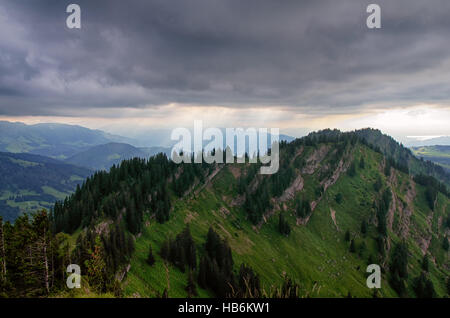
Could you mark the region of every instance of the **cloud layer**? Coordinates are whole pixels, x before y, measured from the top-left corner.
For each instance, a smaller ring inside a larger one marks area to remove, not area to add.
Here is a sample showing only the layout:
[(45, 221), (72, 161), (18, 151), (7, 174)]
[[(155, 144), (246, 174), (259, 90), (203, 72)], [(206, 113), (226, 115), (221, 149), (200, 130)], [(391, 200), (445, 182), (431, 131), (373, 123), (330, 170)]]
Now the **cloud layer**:
[(447, 106), (450, 94), (450, 18), (450, 2), (446, 0), (377, 0), (382, 9), (382, 30), (369, 30), (366, 26), (366, 7), (371, 1), (339, 0), (316, 1), (284, 0), (192, 0), (76, 1), (82, 8), (82, 30), (70, 30), (65, 27), (66, 1), (21, 1), (5, 0), (0, 5), (0, 116), (82, 116), (94, 113), (106, 116), (121, 116), (120, 108), (149, 108), (170, 105), (222, 106), (234, 108), (279, 107), (295, 113), (322, 114), (350, 114), (374, 107), (385, 108), (430, 103)]

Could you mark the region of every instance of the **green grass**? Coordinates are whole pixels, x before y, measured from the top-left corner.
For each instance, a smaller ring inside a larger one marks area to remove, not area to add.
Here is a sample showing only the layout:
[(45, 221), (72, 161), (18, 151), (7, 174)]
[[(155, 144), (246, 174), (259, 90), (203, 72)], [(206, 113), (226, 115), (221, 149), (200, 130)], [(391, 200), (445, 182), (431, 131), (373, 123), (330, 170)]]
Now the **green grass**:
[(10, 156), (10, 161), (21, 166), (26, 168), (27, 167), (33, 167), (38, 166), (41, 164), (34, 162), (32, 162), (24, 160), (12, 158)]
[[(143, 232), (136, 240), (136, 251), (130, 262), (131, 268), (123, 284), (124, 294), (128, 297), (158, 297), (166, 288), (170, 297), (186, 297), (187, 274), (169, 264), (165, 264), (158, 254), (163, 242), (170, 237), (174, 238), (188, 223), (196, 245), (200, 259), (207, 232), (210, 226), (229, 242), (233, 252), (234, 268), (237, 273), (240, 263), (247, 263), (259, 274), (263, 289), (268, 292), (281, 286), (286, 275), (300, 284), (300, 296), (305, 297), (344, 297), (348, 294), (359, 297), (371, 297), (374, 292), (366, 287), (368, 259), (370, 255), (387, 270), (382, 274), (382, 286), (378, 296), (391, 297), (398, 296), (388, 283), (388, 259), (379, 256), (376, 240), (378, 233), (374, 223), (375, 215), (372, 203), (380, 194), (375, 193), (373, 185), (378, 175), (382, 177), (383, 187), (380, 193), (389, 185), (381, 167), (382, 156), (363, 146), (357, 146), (352, 155), (357, 164), (357, 174), (353, 178), (344, 172), (335, 184), (329, 188), (313, 213), (307, 225), (296, 226), (294, 202), (286, 202), (285, 216), (291, 226), (292, 232), (287, 238), (278, 232), (278, 211), (259, 229), (251, 225), (241, 207), (232, 206), (231, 202), (236, 196), (236, 179), (226, 166), (197, 196), (193, 194), (183, 199), (173, 198), (173, 208), (169, 222), (159, 224), (147, 215)], [(429, 275), (439, 296), (446, 295), (445, 278), (449, 276), (449, 259), (441, 247), (444, 229), (437, 226), (439, 219), (449, 213), (448, 199), (440, 194), (437, 207), (433, 213), (427, 206), (423, 187), (416, 185), (417, 194), (413, 203), (414, 210), (410, 219), (410, 232), (406, 239), (409, 251), (409, 275), (407, 286), (410, 295), (414, 295), (411, 284), (413, 279), (420, 274), (423, 255), (419, 242), (431, 235), (432, 239), (428, 251), (432, 256)], [(397, 181), (392, 188), (399, 202), (406, 206), (406, 190), (412, 181), (403, 173), (395, 172)], [(391, 247), (403, 240), (399, 231), (402, 218), (401, 211), (397, 205), (392, 228), (388, 232)], [(319, 185), (316, 174), (304, 175), (305, 189), (297, 196), (315, 199), (315, 190)], [(349, 242), (344, 241), (344, 234), (348, 229), (356, 245), (356, 253), (349, 253)], [(157, 263), (150, 267), (146, 262), (150, 244)], [(360, 228), (362, 220), (369, 222), (367, 235), (361, 235)], [(212, 297), (211, 292), (198, 288), (199, 297)], [(361, 169), (358, 164), (361, 156), (365, 157), (365, 168)], [(340, 205), (335, 201), (335, 197), (339, 193), (344, 197)], [(337, 229), (331, 217), (331, 208), (335, 211)], [(312, 150), (306, 148), (302, 156), (307, 156)], [(236, 163), (235, 168), (244, 168)], [(225, 208), (229, 214), (222, 213)], [(364, 242), (365, 248), (360, 248)]]
[(59, 200), (63, 200), (68, 194), (64, 192), (61, 192), (51, 187), (47, 186), (42, 186), (42, 191), (46, 194), (47, 194), (51, 195)]
[(424, 147), (416, 147), (412, 148), (413, 153), (417, 156), (438, 157), (450, 158), (450, 146), (446, 147), (426, 146), (422, 146)]

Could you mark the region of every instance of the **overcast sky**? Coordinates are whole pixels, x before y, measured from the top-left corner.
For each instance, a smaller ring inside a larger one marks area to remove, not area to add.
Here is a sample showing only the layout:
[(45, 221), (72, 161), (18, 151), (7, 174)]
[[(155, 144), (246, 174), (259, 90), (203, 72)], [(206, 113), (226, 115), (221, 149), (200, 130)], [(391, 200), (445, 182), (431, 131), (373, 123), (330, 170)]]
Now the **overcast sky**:
[[(175, 127), (192, 125), (192, 119), (203, 119), (208, 126), (233, 127), (237, 126), (278, 127), (296, 136), (312, 129), (334, 127), (346, 130), (372, 126), (394, 135), (450, 135), (450, 17), (450, 0), (310, 0), (131, 0), (85, 1), (1, 0), (0, 5), (0, 119), (34, 122), (60, 121), (121, 132), (140, 127)], [(382, 29), (372, 31), (366, 27), (366, 6), (377, 2), (382, 8)], [(71, 3), (80, 4), (82, 12), (82, 28), (78, 30), (66, 28), (66, 6)]]

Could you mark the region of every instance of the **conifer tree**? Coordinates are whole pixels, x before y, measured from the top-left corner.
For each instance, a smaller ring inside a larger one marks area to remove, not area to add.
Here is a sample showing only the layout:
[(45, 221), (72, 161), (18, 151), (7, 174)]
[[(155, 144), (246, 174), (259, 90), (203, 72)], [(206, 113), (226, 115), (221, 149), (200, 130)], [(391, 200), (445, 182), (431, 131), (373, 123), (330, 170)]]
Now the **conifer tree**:
[(363, 156), (361, 156), (359, 164), (360, 169), (365, 169), (365, 161)]
[(364, 236), (367, 232), (367, 224), (366, 220), (363, 220), (361, 224), (361, 232)]
[(193, 272), (191, 271), (189, 271), (187, 284), (186, 289), (189, 298), (195, 296), (197, 296), (197, 291), (195, 283), (193, 276)]
[(350, 242), (350, 233), (348, 229), (347, 229), (345, 233), (344, 240), (348, 242), (349, 240)]
[(423, 271), (428, 272), (429, 270), (429, 263), (428, 256), (426, 253), (422, 261), (422, 265), (421, 266)]
[(350, 243), (350, 247), (349, 250), (351, 253), (355, 253), (356, 251), (355, 243), (353, 239), (352, 239)]
[(447, 237), (444, 237), (443, 241), (443, 245), (442, 245), (444, 250), (447, 251), (449, 250), (449, 242)]
[(149, 253), (147, 258), (147, 262), (151, 267), (155, 262), (155, 258), (154, 258), (151, 245), (149, 245)]
[(90, 286), (99, 292), (104, 292), (106, 288), (107, 283), (106, 276), (106, 264), (104, 260), (103, 249), (100, 237), (98, 235), (95, 239), (95, 244), (94, 249), (91, 254), (90, 259), (86, 261), (86, 266), (89, 279)]
[(280, 212), (279, 217), (279, 232), (284, 235), (289, 235), (290, 233), (291, 229), (288, 223), (285, 219), (283, 213)]
[(0, 216), (0, 281), (3, 285), (6, 281), (6, 248), (5, 241), (4, 226), (2, 216)]
[(356, 167), (354, 162), (353, 160), (348, 169), (348, 172), (347, 172), (350, 177), (354, 177), (356, 174)]

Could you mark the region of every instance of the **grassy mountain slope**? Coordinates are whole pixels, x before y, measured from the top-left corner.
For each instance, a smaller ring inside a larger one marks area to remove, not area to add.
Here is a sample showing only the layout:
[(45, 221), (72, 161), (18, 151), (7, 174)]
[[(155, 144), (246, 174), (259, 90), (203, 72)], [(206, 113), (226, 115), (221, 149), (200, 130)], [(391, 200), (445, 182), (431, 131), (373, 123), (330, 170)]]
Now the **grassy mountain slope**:
[[(290, 159), (294, 162), (305, 160), (310, 163), (303, 167), (304, 174), (298, 169), (296, 175), (303, 179), (303, 188), (298, 187), (283, 200), (276, 199), (275, 207), (257, 227), (249, 222), (241, 205), (236, 204), (238, 176), (246, 172), (247, 167), (238, 164), (224, 167), (205, 187), (194, 190), (189, 195), (175, 203), (169, 221), (161, 226), (147, 215), (146, 227), (136, 242), (136, 251), (131, 261), (131, 268), (124, 283), (125, 295), (132, 296), (154, 297), (167, 288), (170, 297), (186, 297), (185, 286), (188, 274), (181, 273), (176, 267), (164, 264), (160, 257), (156, 255), (157, 262), (152, 268), (145, 263), (149, 244), (157, 251), (166, 238), (177, 234), (189, 223), (192, 235), (198, 244), (203, 244), (209, 227), (213, 227), (221, 236), (229, 241), (236, 264), (247, 263), (260, 275), (263, 287), (267, 291), (281, 286), (286, 275), (298, 282), (301, 288), (300, 295), (315, 297), (346, 297), (350, 291), (352, 296), (371, 297), (373, 292), (366, 287), (366, 269), (370, 255), (389, 272), (389, 256), (394, 245), (402, 240), (406, 241), (410, 255), (408, 269), (410, 277), (407, 283), (408, 294), (414, 296), (412, 285), (413, 278), (419, 275), (423, 254), (427, 253), (433, 258), (430, 276), (439, 296), (446, 295), (445, 279), (449, 274), (449, 255), (443, 251), (440, 245), (445, 231), (439, 220), (450, 213), (449, 199), (440, 193), (433, 213), (424, 200), (424, 188), (416, 183), (407, 175), (392, 168), (392, 176), (386, 177), (383, 173), (384, 156), (363, 145), (358, 145), (352, 148), (344, 162), (365, 158), (365, 169), (359, 169), (353, 178), (343, 171), (335, 183), (326, 190), (308, 221), (299, 219), (294, 211), (295, 199), (305, 196), (317, 201), (315, 190), (318, 186), (321, 172), (325, 170), (334, 153), (333, 145), (324, 143), (315, 147), (305, 147), (298, 156)], [(388, 216), (388, 235), (386, 256), (381, 256), (377, 247), (376, 215), (371, 203), (380, 195), (372, 188), (378, 176), (382, 177), (383, 186), (391, 190), (394, 198), (391, 204)], [(278, 214), (284, 212), (292, 229), (288, 238), (278, 232)], [(383, 274), (383, 281), (379, 296), (396, 297), (397, 293), (388, 282), (388, 274)], [(356, 253), (349, 252), (349, 242), (344, 241), (344, 233), (349, 230), (356, 243)], [(367, 220), (369, 224), (367, 235), (361, 234), (360, 228), (362, 220)], [(338, 193), (342, 194), (343, 200), (338, 204), (335, 199)], [(200, 296), (208, 295), (207, 291), (201, 290)], [(313, 162), (325, 153), (319, 162)]]
[(391, 137), (382, 133), (381, 131), (369, 128), (367, 129), (358, 130), (354, 132), (360, 137), (364, 139), (367, 143), (379, 149), (385, 156), (394, 160), (397, 162), (407, 166), (411, 174), (415, 175), (418, 174), (423, 174), (430, 175), (443, 182), (448, 186), (450, 186), (450, 174), (445, 171), (441, 166), (437, 165), (430, 161), (422, 161), (415, 157), (412, 151), (400, 144)]
[[(261, 164), (176, 164), (161, 154), (146, 160), (136, 158), (125, 161), (107, 171), (98, 171), (69, 197), (56, 203), (48, 220), (53, 232), (48, 234), (56, 259), (57, 278), (53, 286), (29, 290), (27, 281), (20, 281), (23, 266), (12, 266), (23, 251), (9, 248), (6, 260), (12, 264), (6, 282), (24, 288), (7, 290), (6, 294), (67, 295), (62, 269), (67, 261), (80, 265), (89, 286), (90, 295), (109, 295), (135, 297), (187, 297), (196, 285), (197, 296), (338, 297), (352, 296), (372, 297), (376, 292), (366, 287), (367, 264), (379, 264), (382, 269), (382, 287), (375, 296), (392, 297), (445, 297), (450, 292), (449, 275), (450, 194), (446, 188), (432, 177), (421, 175), (412, 176), (404, 165), (386, 157), (377, 145), (372, 145), (355, 132), (344, 133), (327, 130), (290, 142), (280, 144), (280, 170), (274, 175), (262, 175), (258, 173)], [(38, 220), (30, 225), (26, 218), (19, 218), (14, 229), (6, 223), (7, 247), (21, 244), (21, 228), (30, 227), (41, 234), (47, 216), (42, 211)], [(33, 275), (34, 280), (42, 282), (42, 275)]]
[(423, 158), (423, 160), (428, 160), (433, 162), (443, 167), (450, 174), (450, 146), (436, 145), (434, 146), (430, 146), (412, 147), (411, 149), (415, 156), (419, 158)]
[(21, 212), (51, 207), (56, 200), (60, 200), (64, 198), (70, 193), (75, 190), (76, 185), (82, 182), (92, 171), (71, 165), (49, 158), (37, 155), (25, 154), (0, 153), (0, 214), (7, 220), (13, 221)]

